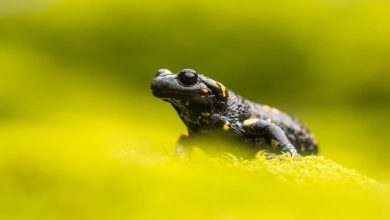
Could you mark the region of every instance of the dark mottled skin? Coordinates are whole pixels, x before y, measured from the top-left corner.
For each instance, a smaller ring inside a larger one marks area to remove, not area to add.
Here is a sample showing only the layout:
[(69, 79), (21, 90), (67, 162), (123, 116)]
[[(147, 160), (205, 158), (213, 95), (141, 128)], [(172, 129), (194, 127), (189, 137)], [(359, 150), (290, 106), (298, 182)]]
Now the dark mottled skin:
[(257, 104), (245, 99), (224, 87), (222, 84), (196, 72), (190, 69), (184, 69), (179, 74), (174, 74), (165, 69), (160, 69), (157, 73), (151, 84), (153, 95), (165, 101), (171, 103), (188, 129), (188, 135), (182, 135), (177, 146), (177, 150), (178, 154), (185, 157), (190, 154), (192, 140), (201, 137), (214, 134), (221, 134), (223, 137), (234, 136), (251, 149), (254, 153), (260, 150), (265, 150), (275, 153), (288, 153), (292, 155), (310, 155), (317, 154), (318, 150), (317, 144), (309, 130), (297, 119), (281, 111), (266, 105)]

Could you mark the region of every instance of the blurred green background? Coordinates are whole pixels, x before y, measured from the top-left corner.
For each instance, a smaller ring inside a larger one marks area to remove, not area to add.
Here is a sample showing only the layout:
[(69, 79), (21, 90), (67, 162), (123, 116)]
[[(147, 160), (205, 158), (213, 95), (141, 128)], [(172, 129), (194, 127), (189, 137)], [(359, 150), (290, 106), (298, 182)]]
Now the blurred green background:
[[(176, 139), (185, 128), (170, 105), (152, 97), (149, 87), (156, 70), (164, 67), (176, 72), (184, 68), (192, 68), (221, 82), (234, 91), (251, 100), (279, 108), (299, 117), (312, 129), (319, 142), (321, 155), (384, 183), (390, 182), (390, 150), (387, 139), (390, 129), (390, 1), (369, 0), (334, 0), (262, 1), (246, 0), (236, 1), (176, 0), (160, 1), (122, 0), (98, 1), (2, 0), (0, 4), (0, 158), (2, 184), (9, 184), (0, 193), (7, 194), (17, 204), (22, 200), (26, 204), (39, 207), (39, 202), (30, 203), (22, 194), (37, 193), (45, 201), (45, 193), (61, 193), (61, 187), (50, 190), (53, 182), (72, 185), (72, 175), (94, 177), (95, 172), (114, 172), (106, 169), (108, 155), (115, 157), (124, 153), (135, 152), (145, 155), (172, 155)], [(107, 197), (119, 195), (107, 184)], [(24, 199), (19, 201), (17, 193)]]

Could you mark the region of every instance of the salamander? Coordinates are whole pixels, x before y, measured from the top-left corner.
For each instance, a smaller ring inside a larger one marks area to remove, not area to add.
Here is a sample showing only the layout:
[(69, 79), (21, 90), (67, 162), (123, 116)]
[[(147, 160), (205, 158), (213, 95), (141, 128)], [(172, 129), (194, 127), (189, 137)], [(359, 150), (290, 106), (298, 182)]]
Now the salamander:
[(280, 154), (286, 153), (293, 156), (302, 155), (314, 155), (318, 153), (318, 145), (312, 133), (303, 124), (300, 120), (280, 110), (264, 104), (260, 104), (247, 100), (224, 86), (223, 84), (197, 72), (191, 69), (184, 69), (176, 74), (173, 73), (167, 69), (159, 69), (151, 83), (151, 89), (154, 96), (170, 103), (176, 111), (180, 118), (187, 128), (189, 134), (180, 136), (176, 149), (179, 156), (186, 157), (191, 154), (192, 149), (191, 144), (195, 140), (200, 137), (218, 134), (219, 137), (226, 138), (233, 136), (255, 153), (261, 150), (273, 153)]

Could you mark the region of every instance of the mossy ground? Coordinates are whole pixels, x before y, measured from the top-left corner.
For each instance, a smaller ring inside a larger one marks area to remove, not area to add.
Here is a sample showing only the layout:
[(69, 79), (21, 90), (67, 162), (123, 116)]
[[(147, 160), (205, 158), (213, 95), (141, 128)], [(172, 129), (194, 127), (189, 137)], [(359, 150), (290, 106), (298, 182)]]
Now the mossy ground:
[(210, 157), (197, 149), (190, 160), (183, 161), (169, 155), (143, 155), (130, 150), (108, 152), (98, 150), (94, 151), (74, 150), (70, 151), (62, 149), (58, 154), (49, 151), (47, 155), (43, 152), (28, 154), (8, 154), (7, 160), (2, 160), (0, 177), (1, 181), (1, 219), (352, 219), (385, 219), (389, 217), (389, 188), (386, 186), (321, 156), (314, 156), (294, 158), (284, 155), (268, 159), (261, 152), (254, 160), (241, 160), (228, 153), (218, 157)]

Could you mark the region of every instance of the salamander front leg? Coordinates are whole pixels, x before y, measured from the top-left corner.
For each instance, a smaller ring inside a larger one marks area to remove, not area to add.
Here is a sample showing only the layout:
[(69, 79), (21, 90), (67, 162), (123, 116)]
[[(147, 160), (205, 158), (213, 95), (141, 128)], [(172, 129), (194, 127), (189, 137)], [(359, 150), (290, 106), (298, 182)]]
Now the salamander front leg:
[(273, 147), (281, 151), (282, 152), (286, 152), (293, 156), (299, 155), (295, 147), (291, 143), (288, 139), (284, 132), (280, 127), (273, 123), (260, 119), (254, 118), (243, 121), (242, 127), (247, 133), (247, 134), (255, 136), (264, 137), (269, 144)]

